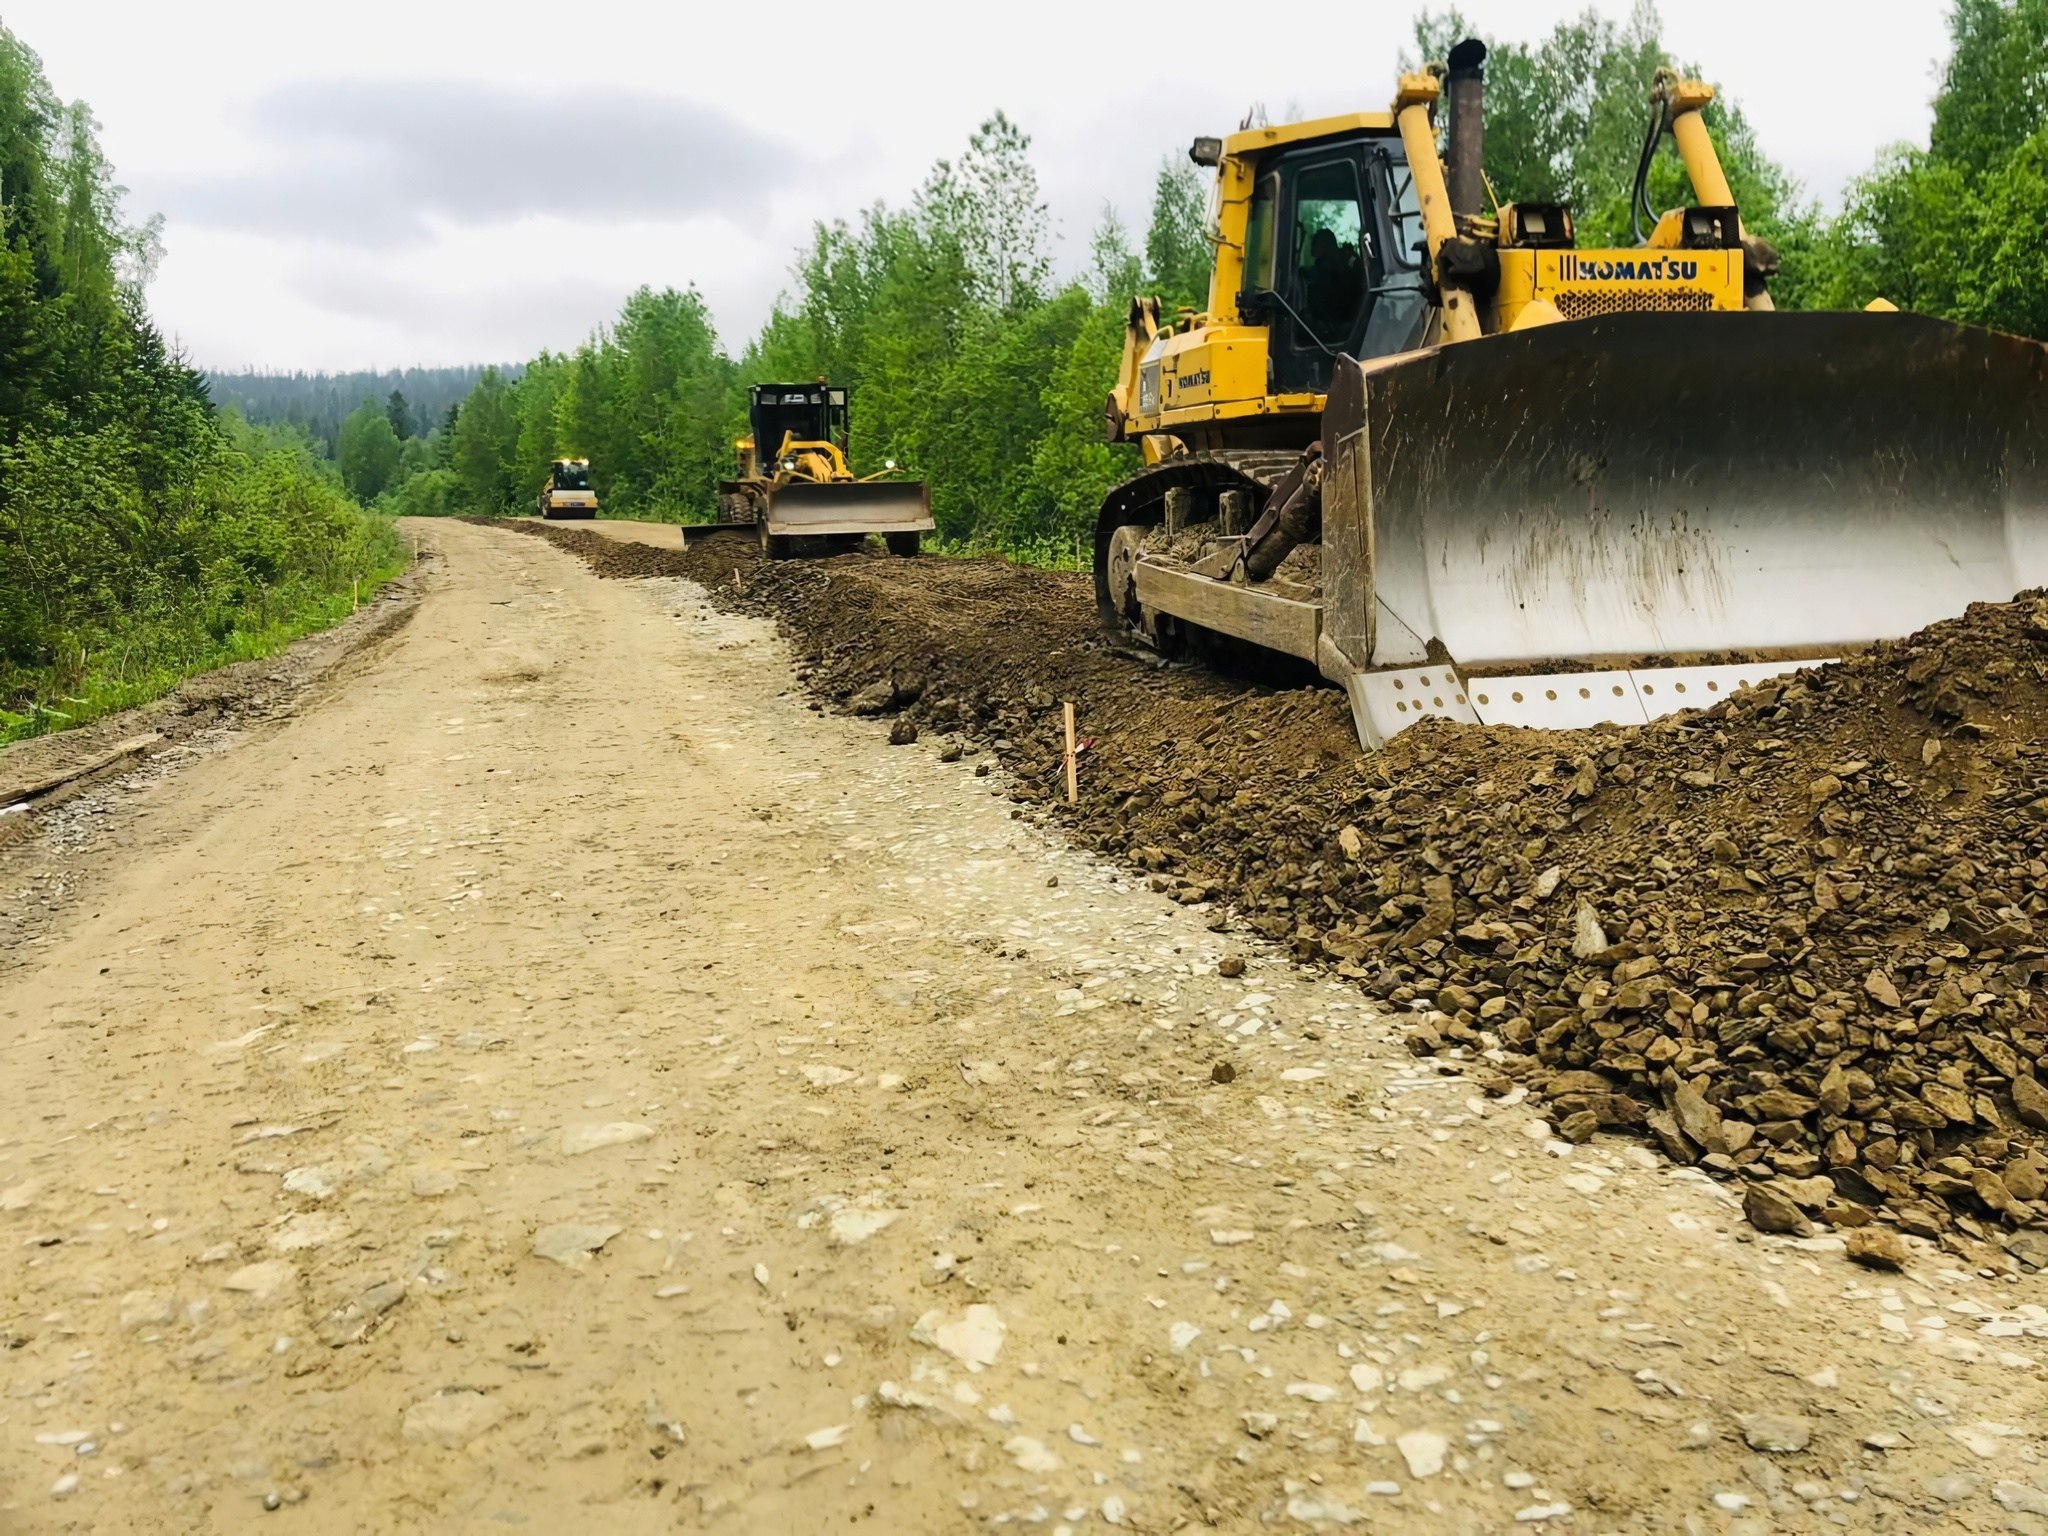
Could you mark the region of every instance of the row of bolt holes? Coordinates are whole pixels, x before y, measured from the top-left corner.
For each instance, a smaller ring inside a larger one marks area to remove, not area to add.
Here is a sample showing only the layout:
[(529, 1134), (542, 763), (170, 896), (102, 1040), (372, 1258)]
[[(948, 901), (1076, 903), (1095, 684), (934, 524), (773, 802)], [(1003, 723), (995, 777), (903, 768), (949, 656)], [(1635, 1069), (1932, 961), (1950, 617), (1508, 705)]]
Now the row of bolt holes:
[[(1396, 700), (1397, 713), (1409, 712), (1411, 708), (1418, 713), (1423, 712), (1425, 706), (1419, 701), (1411, 705), (1403, 701)], [(1431, 698), (1431, 705), (1438, 710), (1445, 708), (1441, 695)], [(1405, 690), (1405, 681), (1397, 676), (1392, 680), (1394, 688), (1398, 691)], [(1431, 679), (1427, 674), (1419, 675), (1418, 683), (1425, 688), (1431, 685)], [(1463, 706), (1466, 701), (1463, 693), (1458, 693), (1454, 695), (1456, 704)]]
[[(1420, 713), (1424, 707), (1419, 701), (1412, 706), (1405, 702), (1396, 700), (1397, 712), (1408, 712), (1411, 707)], [(1441, 696), (1433, 696), (1430, 702), (1431, 706), (1440, 710), (1445, 707)], [(1519, 704), (1525, 702), (1525, 697), (1519, 690), (1511, 694), (1512, 701)], [(1591, 699), (1591, 690), (1582, 686), (1578, 691), (1580, 699)], [(1545, 699), (1556, 703), (1558, 696), (1555, 690), (1545, 690)], [(1643, 683), (1640, 687), (1642, 694), (1654, 695), (1654, 686)], [(1624, 691), (1621, 686), (1615, 685), (1610, 689), (1614, 697), (1623, 697)], [(1490, 703), (1489, 695), (1476, 695), (1478, 704), (1484, 706)], [(1710, 680), (1706, 685), (1709, 692), (1719, 692), (1718, 682)], [(1686, 692), (1686, 685), (1681, 682), (1673, 685), (1675, 692), (1682, 694)], [(1393, 683), (1396, 691), (1405, 689), (1404, 680), (1396, 678)], [(1458, 705), (1465, 704), (1465, 696), (1460, 693), (1453, 696)], [(1417, 679), (1422, 686), (1428, 686), (1431, 680), (1425, 675)], [(1738, 679), (1737, 688), (1745, 688), (1749, 686), (1746, 680)]]

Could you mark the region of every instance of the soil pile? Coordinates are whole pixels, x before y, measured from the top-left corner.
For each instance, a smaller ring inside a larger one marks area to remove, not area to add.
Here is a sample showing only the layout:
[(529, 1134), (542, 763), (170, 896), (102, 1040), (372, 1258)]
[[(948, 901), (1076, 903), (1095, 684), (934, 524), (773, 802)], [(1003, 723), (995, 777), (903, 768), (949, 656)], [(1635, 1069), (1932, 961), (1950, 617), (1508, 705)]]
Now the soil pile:
[[(1563, 733), (1427, 724), (1370, 757), (1357, 751), (1341, 696), (1329, 690), (1278, 691), (1131, 658), (1101, 642), (1087, 578), (977, 562), (856, 557), (769, 563), (738, 538), (673, 552), (547, 528), (605, 574), (688, 575), (729, 605), (775, 616), (795, 640), (812, 689), (842, 707), (969, 735), (993, 748), (1032, 800), (1185, 902), (1214, 901), (1263, 934), (1416, 1012), (1413, 1048), (1472, 1060), (1497, 1093), (1522, 1084), (1548, 1099), (1562, 1135), (1580, 1140), (1603, 1128), (1647, 1134), (1671, 1156), (1743, 1182), (1752, 1221), (1777, 1231), (1886, 1222), (1929, 1237), (1997, 1237), (2028, 1266), (2048, 1267), (2048, 754), (2048, 599), (1986, 605), (1899, 642), (1650, 726)], [(1075, 701), (1086, 745), (1081, 805), (1063, 805), (1059, 703)]]

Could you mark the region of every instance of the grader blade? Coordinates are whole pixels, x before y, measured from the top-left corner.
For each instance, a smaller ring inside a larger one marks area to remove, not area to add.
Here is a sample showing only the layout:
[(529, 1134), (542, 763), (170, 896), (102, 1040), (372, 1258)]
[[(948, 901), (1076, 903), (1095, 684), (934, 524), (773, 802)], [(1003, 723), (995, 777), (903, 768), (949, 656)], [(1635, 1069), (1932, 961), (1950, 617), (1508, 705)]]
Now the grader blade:
[(681, 524), (681, 534), (684, 545), (688, 548), (720, 535), (741, 534), (751, 537), (757, 536), (759, 482), (748, 480), (724, 480), (716, 483), (717, 516), (713, 522)]
[(850, 481), (809, 483), (801, 481), (774, 486), (767, 494), (765, 521), (767, 533), (775, 537), (806, 537), (875, 534), (913, 534), (931, 531), (935, 526), (929, 508), (929, 490), (923, 483), (900, 481)]

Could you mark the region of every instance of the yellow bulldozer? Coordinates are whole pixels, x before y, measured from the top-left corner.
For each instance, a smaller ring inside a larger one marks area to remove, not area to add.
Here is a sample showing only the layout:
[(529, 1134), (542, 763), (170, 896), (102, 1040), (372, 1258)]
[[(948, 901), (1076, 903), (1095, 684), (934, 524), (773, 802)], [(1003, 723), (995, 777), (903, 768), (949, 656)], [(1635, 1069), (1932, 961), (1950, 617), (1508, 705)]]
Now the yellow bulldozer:
[[(1567, 207), (1491, 203), (1484, 173), (1484, 45), (1467, 40), (1440, 66), (1400, 76), (1391, 109), (1197, 139), (1191, 157), (1217, 173), (1208, 310), (1167, 319), (1155, 299), (1134, 300), (1107, 417), (1110, 441), (1141, 444), (1145, 468), (1106, 497), (1094, 543), (1097, 604), (1109, 630), (1162, 651), (1245, 649), (1294, 657), (1346, 689), (1360, 740), (1371, 747), (1425, 717), (1560, 728), (1651, 719), (2048, 580), (2048, 347), (1874, 304), (1865, 313), (1776, 313), (1768, 291), (1778, 258), (1745, 228), (1702, 116), (1712, 88), (1660, 70), (1634, 194), (1640, 245), (1579, 250)], [(1664, 137), (1674, 140), (1696, 205), (1654, 215), (1643, 188)]]
[(756, 384), (750, 392), (749, 435), (736, 442), (737, 476), (717, 484), (717, 520), (682, 527), (686, 544), (723, 532), (752, 532), (770, 557), (809, 553), (830, 554), (858, 547), (870, 534), (880, 536), (891, 554), (917, 556), (923, 533), (934, 530), (926, 484), (899, 478), (893, 460), (875, 474), (857, 478), (848, 465), (848, 389), (821, 380), (808, 384)]

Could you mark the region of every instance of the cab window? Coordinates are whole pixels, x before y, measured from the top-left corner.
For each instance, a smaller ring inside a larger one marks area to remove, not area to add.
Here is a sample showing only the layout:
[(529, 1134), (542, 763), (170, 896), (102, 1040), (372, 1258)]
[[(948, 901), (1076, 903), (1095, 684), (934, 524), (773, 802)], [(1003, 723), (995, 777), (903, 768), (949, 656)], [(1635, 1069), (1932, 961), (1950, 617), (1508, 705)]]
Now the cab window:
[(1383, 156), (1379, 164), (1388, 184), (1387, 212), (1393, 235), (1392, 265), (1412, 269), (1421, 265), (1426, 239), (1418, 198), (1411, 171), (1406, 161)]
[(1274, 286), (1274, 244), (1273, 237), (1274, 211), (1278, 198), (1278, 177), (1269, 176), (1260, 180), (1255, 189), (1248, 217), (1245, 250), (1245, 274), (1243, 286), (1250, 290), (1271, 290)]
[(1292, 247), (1289, 256), (1301, 317), (1325, 346), (1341, 346), (1355, 330), (1367, 296), (1368, 239), (1356, 162), (1346, 158), (1305, 167), (1297, 174)]

